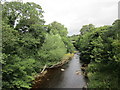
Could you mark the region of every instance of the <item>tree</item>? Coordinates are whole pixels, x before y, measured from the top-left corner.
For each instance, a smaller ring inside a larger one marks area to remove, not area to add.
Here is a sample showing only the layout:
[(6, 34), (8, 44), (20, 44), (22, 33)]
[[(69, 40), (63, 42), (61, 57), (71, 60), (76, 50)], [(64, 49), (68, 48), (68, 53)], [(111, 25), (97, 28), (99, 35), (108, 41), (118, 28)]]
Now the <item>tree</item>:
[(62, 40), (64, 43), (67, 49), (67, 53), (68, 52), (72, 53), (74, 51), (74, 47), (72, 43), (69, 39), (67, 35), (68, 31), (67, 33), (67, 28), (63, 27), (65, 26), (57, 22), (52, 22), (54, 23), (49, 24), (48, 28), (48, 32), (55, 35), (58, 34), (61, 36)]
[(38, 49), (40, 49), (44, 41), (44, 37), (46, 33), (46, 29), (43, 27), (46, 27), (42, 24), (44, 24), (44, 20), (42, 18), (42, 8), (38, 5), (34, 3), (30, 3), (14, 2), (5, 2), (3, 5), (3, 11), (2, 9), (3, 15), (2, 32), (3, 36), (2, 40), (3, 46), (2, 44), (3, 49), (2, 51), (3, 55), (2, 66), (3, 77), (2, 79), (3, 83), (2, 85), (3, 89), (12, 88), (18, 89), (19, 88), (31, 88), (32, 82), (34, 79), (34, 75), (38, 72), (39, 72), (42, 67), (41, 63), (38, 67), (38, 62), (39, 64), (41, 62), (37, 60), (37, 53)]
[(31, 82), (34, 78), (33, 77), (34, 74), (36, 73), (34, 69), (33, 69), (35, 65), (34, 62), (35, 64), (35, 59), (30, 58), (26, 57), (26, 59), (23, 55), (22, 57), (20, 56), (20, 52), (22, 52), (21, 54), (24, 55), (22, 51), (18, 52), (20, 51), (17, 51), (18, 48), (22, 50), (20, 47), (18, 40), (19, 42), (19, 32), (13, 29), (8, 25), (7, 26), (4, 22), (2, 28), (3, 30), (2, 35), (3, 33), (3, 38), (2, 43), (3, 41), (3, 49), (2, 53), (3, 53), (2, 69), (3, 79), (2, 77), (3, 84), (2, 84), (4, 89), (9, 88), (30, 88)]
[[(31, 88), (33, 83), (32, 82), (35, 78), (34, 76), (41, 71), (44, 65), (48, 65), (49, 66), (55, 64), (60, 61), (63, 56), (68, 50), (67, 50), (69, 45), (69, 51), (70, 53), (72, 45), (71, 43), (69, 44), (69, 40), (66, 35), (67, 35), (67, 30), (62, 24), (55, 22), (52, 26), (48, 25), (44, 25), (43, 14), (42, 16), (43, 12), (41, 6), (34, 3), (28, 3), (30, 2), (25, 3), (19, 2), (4, 2), (6, 3), (2, 4), (3, 8), (2, 10), (3, 16), (2, 21), (2, 35), (3, 33), (2, 42), (2, 53), (3, 59), (1, 60), (2, 66), (2, 75), (3, 73), (2, 82), (2, 88), (5, 89), (11, 88), (20, 89), (26, 89)], [(66, 46), (65, 44), (66, 41)]]
[(85, 34), (85, 33), (90, 31), (90, 30), (95, 28), (93, 24), (88, 24), (90, 25), (84, 25), (80, 31), (82, 35)]
[(38, 52), (38, 54), (42, 61), (43, 62), (46, 64), (47, 62), (47, 65), (53, 65), (50, 63), (55, 63), (61, 60), (64, 55), (66, 52), (66, 48), (62, 40), (60, 35), (58, 34), (55, 35), (47, 34), (45, 40), (45, 42), (42, 47)]
[(62, 36), (67, 36), (67, 32), (68, 34), (67, 30), (68, 29), (63, 26), (65, 25), (62, 25), (62, 24), (55, 21), (53, 22), (50, 24), (49, 23), (48, 32), (55, 34), (59, 34), (62, 38)]
[(118, 83), (119, 79), (120, 72), (119, 69), (120, 68), (119, 66), (120, 56), (119, 51), (120, 45), (119, 30), (120, 32), (119, 27), (120, 25), (119, 20), (116, 20), (113, 24), (113, 25), (108, 26), (104, 26), (91, 29), (86, 31), (85, 29), (82, 31), (85, 31), (81, 34), (77, 43), (77, 46), (81, 54), (80, 53), (80, 57), (83, 62), (88, 64), (88, 71), (87, 69), (89, 81), (88, 86), (88, 88), (110, 88), (110, 89), (114, 88), (118, 89), (120, 88)]
[(29, 27), (34, 24), (38, 24), (42, 25), (44, 24), (44, 20), (42, 19), (43, 15), (42, 14), (43, 12), (41, 6), (34, 3), (28, 3), (30, 2), (25, 3), (19, 2), (5, 2), (3, 5), (3, 12), (2, 10), (3, 15), (2, 13), (3, 17), (2, 15), (4, 21), (12, 27), (22, 32), (24, 32), (29, 31)]

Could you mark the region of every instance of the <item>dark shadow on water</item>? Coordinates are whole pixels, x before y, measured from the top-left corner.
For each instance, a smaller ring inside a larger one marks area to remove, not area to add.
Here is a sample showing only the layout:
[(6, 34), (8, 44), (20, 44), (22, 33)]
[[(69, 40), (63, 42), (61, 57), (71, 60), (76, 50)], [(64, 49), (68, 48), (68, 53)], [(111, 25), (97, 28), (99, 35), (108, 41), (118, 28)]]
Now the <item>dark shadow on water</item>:
[(46, 76), (42, 78), (42, 83), (38, 83), (36, 86), (38, 87), (36, 88), (83, 88), (86, 84), (86, 80), (82, 74), (81, 68), (80, 70), (81, 64), (79, 58), (79, 54), (75, 54), (73, 58), (72, 58), (70, 62), (63, 66), (58, 68), (50, 69), (48, 71), (47, 75), (44, 75)]

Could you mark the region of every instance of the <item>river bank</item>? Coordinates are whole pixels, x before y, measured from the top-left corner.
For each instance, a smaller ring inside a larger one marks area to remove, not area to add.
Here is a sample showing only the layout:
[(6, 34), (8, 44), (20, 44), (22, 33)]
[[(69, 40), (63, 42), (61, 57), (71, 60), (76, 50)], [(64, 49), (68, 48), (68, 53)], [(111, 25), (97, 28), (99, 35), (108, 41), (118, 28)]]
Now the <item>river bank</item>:
[(82, 76), (82, 71), (80, 67), (82, 66), (79, 61), (79, 55), (75, 54), (69, 62), (63, 65), (56, 68), (49, 68), (43, 72), (40, 76), (36, 78), (35, 83), (32, 89), (33, 90), (36, 88), (81, 88), (86, 87), (86, 81), (83, 75)]
[[(45, 79), (48, 77), (50, 77), (50, 73), (48, 72), (55, 73), (53, 72), (57, 69), (60, 69), (64, 64), (68, 63), (70, 59), (74, 56), (74, 53), (67, 53), (69, 54), (65, 54), (60, 62), (57, 63), (49, 67), (46, 67), (46, 65), (44, 66), (42, 71), (37, 75), (35, 77), (34, 84), (32, 88), (41, 88), (38, 86), (43, 86), (42, 83), (44, 83)], [(47, 80), (49, 80), (48, 78)]]

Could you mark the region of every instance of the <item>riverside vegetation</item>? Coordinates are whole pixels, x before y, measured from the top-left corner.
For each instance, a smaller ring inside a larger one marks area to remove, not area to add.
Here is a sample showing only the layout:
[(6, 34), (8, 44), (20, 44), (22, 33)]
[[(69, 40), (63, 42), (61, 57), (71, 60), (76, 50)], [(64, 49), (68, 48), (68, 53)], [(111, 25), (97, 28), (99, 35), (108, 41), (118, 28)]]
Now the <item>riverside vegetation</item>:
[[(5, 89), (12, 88), (18, 89), (18, 88), (22, 89), (27, 88), (27, 89), (31, 88), (36, 75), (41, 72), (45, 65), (48, 67), (50, 67), (61, 61), (62, 58), (69, 53), (73, 53), (75, 49), (74, 46), (79, 50), (80, 54), (80, 59), (83, 63), (88, 64), (87, 71), (88, 76), (89, 80), (88, 84), (88, 88), (115, 88), (119, 89), (119, 82), (118, 84), (120, 73), (120, 64), (119, 66), (120, 60), (120, 20), (116, 20), (111, 26), (95, 27), (95, 26), (91, 24), (83, 26), (81, 30), (80, 29), (81, 34), (76, 36), (68, 37), (67, 34), (67, 28), (62, 25), (62, 24), (55, 21), (48, 25), (45, 25), (45, 20), (43, 19), (43, 15), (44, 11), (43, 11), (41, 6), (37, 4), (28, 2), (27, 3), (17, 2), (6, 2), (3, 4), (1, 4), (2, 8), (2, 53), (3, 59), (1, 60), (2, 66), (2, 86), (3, 90)], [(71, 41), (75, 41), (73, 43), (73, 45)]]
[(26, 2), (28, 3), (16, 2), (6, 2), (3, 4), (1, 4), (3, 9), (2, 10), (2, 37), (3, 37), (2, 41), (3, 45), (2, 44), (3, 50), (2, 49), (3, 57), (3, 58), (1, 62), (2, 64), (2, 88), (4, 89), (13, 88), (17, 89), (20, 88), (22, 89), (27, 88), (31, 88), (32, 86), (32, 82), (35, 78), (35, 75), (41, 71), (46, 64), (48, 68), (56, 63), (57, 63), (62, 59), (64, 55), (68, 53), (72, 53), (74, 49), (73, 45), (67, 36), (67, 28), (66, 28), (61, 24), (57, 22), (54, 22), (48, 25), (44, 25), (45, 22), (43, 18), (43, 11), (40, 5), (34, 3)]
[(91, 24), (87, 25), (84, 25), (80, 31), (81, 33), (79, 36), (79, 38), (75, 45), (78, 50), (79, 50), (80, 54), (80, 60), (85, 64), (83, 65), (88, 64), (88, 66), (86, 70), (88, 78), (89, 78), (88, 87), (89, 88), (107, 88), (111, 89), (113, 88), (117, 90), (118, 89), (120, 89), (119, 83), (120, 79), (120, 44), (120, 20), (118, 19), (119, 20), (115, 20), (112, 25), (107, 25), (99, 27), (95, 27), (95, 26)]

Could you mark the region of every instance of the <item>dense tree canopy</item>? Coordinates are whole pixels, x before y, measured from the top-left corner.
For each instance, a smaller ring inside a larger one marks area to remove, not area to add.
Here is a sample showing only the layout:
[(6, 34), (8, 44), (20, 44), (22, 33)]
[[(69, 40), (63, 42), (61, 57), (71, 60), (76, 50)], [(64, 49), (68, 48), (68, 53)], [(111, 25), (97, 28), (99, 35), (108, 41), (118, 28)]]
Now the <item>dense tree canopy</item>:
[(25, 3), (17, 2), (5, 2), (3, 8), (3, 12), (2, 16), (3, 15), (2, 17), (4, 21), (12, 27), (13, 27), (18, 30), (20, 30), (26, 32), (24, 31), (29, 30), (29, 27), (33, 24), (38, 24), (42, 25), (44, 24), (44, 20), (42, 19), (43, 15), (42, 14), (43, 12), (41, 6), (34, 3), (28, 3), (30, 2)]
[(58, 34), (60, 35), (67, 49), (67, 52), (71, 52), (71, 54), (74, 50), (74, 47), (72, 43), (68, 37), (67, 34), (68, 34), (66, 26), (65, 28), (64, 25), (61, 24), (55, 21), (56, 22), (51, 22), (53, 23), (49, 24), (48, 28), (48, 32), (55, 35)]
[(88, 74), (89, 80), (88, 87), (91, 88), (116, 88), (116, 89), (120, 88), (118, 84), (119, 80), (120, 70), (119, 72), (120, 65), (119, 67), (120, 61), (120, 32), (119, 28), (120, 24), (120, 20), (116, 20), (111, 26), (105, 26), (93, 28), (93, 27), (88, 30), (83, 30), (83, 28), (82, 27), (81, 32), (86, 32), (81, 34), (77, 43), (77, 48), (80, 52), (81, 53), (80, 56), (81, 59), (84, 63), (89, 64), (88, 67)]
[(2, 39), (3, 47), (2, 45), (3, 51), (2, 49), (3, 58), (1, 62), (3, 69), (2, 67), (3, 79), (2, 77), (3, 83), (3, 89), (12, 88), (18, 89), (19, 88), (23, 89), (27, 88), (31, 88), (32, 84), (32, 82), (35, 78), (34, 76), (41, 71), (44, 66), (45, 65), (50, 66), (60, 61), (63, 56), (68, 52), (72, 52), (74, 50), (73, 49), (69, 51), (67, 47), (72, 48), (73, 48), (72, 43), (69, 44), (69, 41), (67, 35), (67, 28), (66, 28), (61, 24), (57, 22), (54, 22), (49, 25), (44, 25), (45, 21), (43, 19), (43, 11), (40, 5), (34, 3), (26, 2), (28, 3), (16, 2), (5, 2), (5, 3), (1, 5), (3, 6), (2, 13), (2, 32), (3, 36)]
[(94, 30), (94, 25), (90, 24), (89, 25), (85, 25), (81, 28), (80, 32), (82, 33), (80, 34), (85, 34), (86, 32), (90, 32), (93, 28)]
[(55, 34), (59, 34), (61, 36), (65, 36), (63, 37), (67, 36), (68, 32), (67, 33), (67, 29), (68, 28), (64, 27), (65, 26), (61, 24), (55, 21), (53, 22), (50, 24), (49, 23), (48, 32)]
[(46, 34), (46, 38), (44, 43), (40, 50), (39, 49), (38, 53), (40, 57), (40, 59), (41, 57), (44, 62), (45, 63), (49, 63), (50, 65), (51, 62), (56, 63), (61, 60), (61, 59), (66, 52), (67, 51), (64, 43), (61, 38), (59, 34), (54, 35)]

